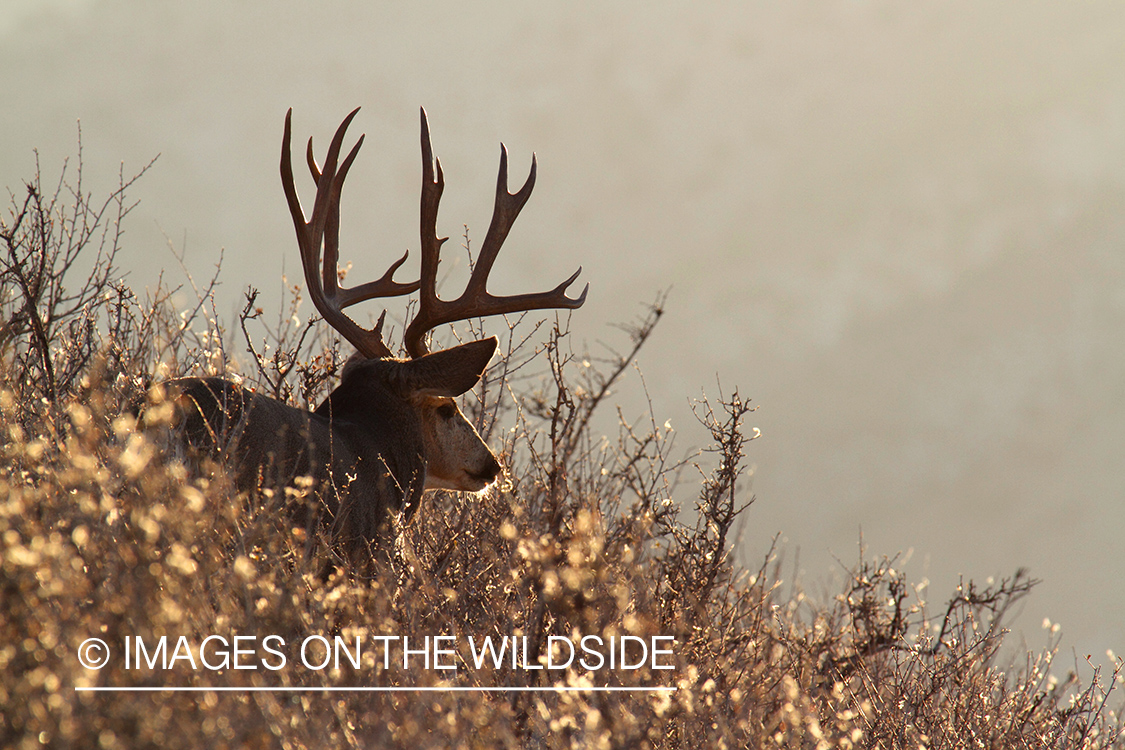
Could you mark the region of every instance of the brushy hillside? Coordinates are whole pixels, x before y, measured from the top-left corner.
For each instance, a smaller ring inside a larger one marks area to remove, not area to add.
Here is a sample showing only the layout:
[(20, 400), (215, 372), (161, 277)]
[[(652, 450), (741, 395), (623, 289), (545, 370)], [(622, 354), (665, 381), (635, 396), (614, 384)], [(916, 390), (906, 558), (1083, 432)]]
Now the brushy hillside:
[[(7, 747), (168, 747), (793, 748), (1123, 748), (1121, 717), (1109, 709), (1116, 673), (1086, 682), (1052, 677), (1053, 645), (1014, 664), (1000, 661), (1003, 616), (1035, 583), (1022, 573), (984, 588), (965, 583), (941, 606), (928, 609), (891, 560), (860, 560), (839, 594), (819, 603), (780, 583), (773, 550), (759, 550), (761, 565), (745, 569), (731, 556), (740, 523), (754, 523), (743, 476), (751, 407), (737, 390), (696, 408), (710, 442), (700, 454), (679, 458), (661, 418), (618, 423), (608, 440), (593, 428), (660, 316), (662, 300), (627, 330), (622, 356), (575, 355), (564, 327), (513, 320), (503, 352), (464, 406), (507, 467), (502, 483), (479, 496), (433, 492), (373, 579), (318, 576), (330, 551), (319, 534), (287, 523), (286, 507), (310, 499), (300, 485), (281, 496), (237, 496), (218, 468), (190, 472), (169, 449), (171, 408), (152, 385), (181, 374), (235, 373), (230, 337), (211, 313), (209, 286), (187, 287), (199, 304), (177, 312), (165, 286), (143, 300), (117, 279), (116, 259), (130, 179), (104, 201), (94, 202), (65, 174), (53, 189), (34, 179), (16, 194), (0, 228), (0, 706), (0, 745)], [(239, 324), (249, 346), (244, 377), (266, 392), (302, 405), (315, 404), (336, 379), (340, 353), (315, 322), (301, 326), (288, 310), (267, 327), (251, 293)], [(631, 669), (573, 661), (567, 669), (533, 669), (589, 636), (624, 639)], [(674, 691), (328, 691), (359, 686), (417, 688), (673, 687)], [(300, 663), (299, 645), (311, 638), (310, 660), (320, 663), (324, 643), (362, 644), (361, 658), (312, 669)], [(405, 636), (417, 650), (425, 636), (446, 636), (451, 653), (382, 654), (379, 638)], [(313, 691), (86, 692), (85, 687), (306, 687)], [(520, 660), (475, 660), (466, 643), (516, 638)], [(81, 666), (80, 645), (93, 636), (107, 643), (112, 657), (100, 671)], [(125, 665), (125, 639), (141, 640), (152, 663)], [(221, 659), (243, 640), (242, 670)], [(147, 398), (146, 425), (140, 428), (129, 407)], [(155, 649), (166, 636), (166, 670)], [(641, 643), (671, 652), (641, 655)], [(457, 669), (434, 669), (430, 656)]]

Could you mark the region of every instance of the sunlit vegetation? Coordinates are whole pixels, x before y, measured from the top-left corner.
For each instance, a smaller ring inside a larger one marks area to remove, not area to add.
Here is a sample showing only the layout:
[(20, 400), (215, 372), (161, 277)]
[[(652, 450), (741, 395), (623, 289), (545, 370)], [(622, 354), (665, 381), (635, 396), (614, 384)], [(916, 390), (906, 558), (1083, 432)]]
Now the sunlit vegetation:
[[(503, 482), (482, 494), (432, 493), (372, 578), (335, 569), (327, 536), (290, 523), (289, 507), (316, 499), (299, 477), (286, 493), (236, 494), (218, 465), (185, 465), (175, 447), (174, 410), (158, 386), (166, 377), (222, 373), (301, 406), (315, 405), (336, 379), (339, 349), (314, 322), (301, 321), (299, 288), (269, 327), (251, 292), (240, 323), (241, 345), (214, 315), (209, 286), (187, 282), (177, 291), (198, 302), (177, 309), (167, 285), (142, 297), (119, 280), (118, 254), (130, 180), (101, 202), (83, 192), (79, 169), (47, 187), (38, 175), (14, 194), (0, 230), (0, 742), (5, 747), (302, 747), (943, 748), (1125, 748), (1110, 674), (1083, 681), (1054, 664), (1058, 635), (1048, 630), (1046, 648), (1012, 664), (1003, 659), (1004, 617), (1035, 583), (1023, 573), (984, 587), (967, 583), (934, 607), (888, 558), (859, 560), (839, 593), (818, 602), (781, 577), (776, 549), (751, 551), (749, 568), (734, 555), (740, 523), (754, 523), (745, 470), (753, 407), (737, 389), (697, 404), (699, 453), (677, 454), (672, 431), (658, 415), (616, 419), (616, 432), (603, 438), (597, 414), (613, 411), (614, 389), (643, 387), (627, 374), (663, 312), (663, 298), (624, 331), (620, 354), (576, 353), (563, 319), (542, 325), (532, 316), (512, 322), (500, 356), (464, 405), (506, 467)], [(672, 636), (671, 654), (634, 669), (535, 669), (522, 662), (480, 663), (458, 650), (454, 670), (407, 668), (365, 645), (360, 665), (299, 668), (293, 646), (311, 635), (371, 645), (376, 636), (517, 639), (535, 667), (564, 639)], [(674, 687), (667, 692), (79, 692), (76, 687)], [(209, 636), (279, 636), (290, 648), (282, 669), (202, 666), (202, 641)], [(124, 663), (126, 638), (154, 643), (187, 644), (168, 669)], [(78, 662), (78, 645), (91, 636), (109, 643), (114, 657), (99, 671)]]

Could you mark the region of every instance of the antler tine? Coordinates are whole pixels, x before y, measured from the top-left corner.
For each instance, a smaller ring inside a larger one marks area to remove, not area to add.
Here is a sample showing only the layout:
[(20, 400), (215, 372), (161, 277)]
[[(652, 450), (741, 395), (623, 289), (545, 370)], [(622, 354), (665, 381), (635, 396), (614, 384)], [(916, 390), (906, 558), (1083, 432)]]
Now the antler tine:
[(321, 176), (321, 172), (315, 160), (313, 145), (313, 138), (311, 137), (307, 141), (306, 156), (306, 160), (313, 178), (314, 184), (319, 184), (319, 180)]
[(342, 163), (336, 166), (347, 127), (358, 112), (358, 107), (348, 115), (338, 128), (332, 140), (322, 169), (318, 168), (312, 154), (312, 142), (310, 138), (306, 155), (309, 168), (317, 187), (312, 216), (306, 221), (294, 183), (291, 159), (291, 109), (287, 112), (283, 136), (281, 167), (282, 183), (296, 231), (305, 278), (312, 301), (325, 320), (367, 357), (390, 357), (392, 353), (382, 340), (381, 332), (385, 311), (373, 329), (363, 329), (342, 311), (346, 307), (367, 299), (410, 294), (418, 288), (418, 282), (400, 283), (393, 280), (394, 273), (405, 262), (407, 255), (396, 261), (380, 279), (351, 288), (340, 288), (338, 266), (339, 238), (339, 206), (343, 183), (363, 141), (362, 135)]
[(423, 165), (420, 216), (420, 252), (421, 256), (420, 293), (421, 300), (436, 299), (436, 279), (441, 247), (449, 237), (436, 237), (436, 223), (439, 204), (444, 188), (444, 177), (440, 161), (433, 158), (427, 114), (424, 108), (420, 108), (422, 161)]
[(534, 152), (529, 175), (522, 187), (514, 194), (508, 193), (508, 155), (506, 147), (501, 143), (501, 149), (493, 216), (486, 234), (477, 263), (468, 288), (483, 290), (484, 284), (501, 247), (517, 217), (529, 198), (534, 187), (537, 171), (537, 162)]
[(427, 116), (421, 109), (421, 138), (423, 169), (423, 181), (421, 203), (421, 269), (419, 311), (407, 328), (404, 339), (408, 352), (415, 358), (428, 353), (425, 335), (438, 325), (468, 318), (552, 308), (576, 309), (584, 303), (589, 287), (588, 283), (577, 298), (568, 297), (565, 292), (582, 271), (581, 267), (565, 281), (550, 291), (507, 296), (494, 296), (486, 290), (488, 277), (500, 249), (517, 217), (531, 195), (536, 178), (536, 160), (534, 154), (529, 175), (523, 186), (514, 194), (508, 192), (507, 149), (502, 145), (493, 217), (485, 237), (480, 254), (465, 291), (456, 300), (446, 301), (439, 299), (436, 292), (436, 279), (441, 246), (448, 238), (436, 237), (436, 217), (444, 182), (440, 161), (433, 159)]

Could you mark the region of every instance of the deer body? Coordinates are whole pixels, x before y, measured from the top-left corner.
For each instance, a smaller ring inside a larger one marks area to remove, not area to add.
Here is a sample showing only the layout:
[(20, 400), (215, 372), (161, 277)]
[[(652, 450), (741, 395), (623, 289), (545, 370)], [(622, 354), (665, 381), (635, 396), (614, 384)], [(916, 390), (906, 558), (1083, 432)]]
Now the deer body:
[(220, 378), (186, 378), (165, 384), (177, 404), (184, 438), (193, 449), (231, 465), (236, 487), (243, 492), (265, 487), (281, 489), (298, 477), (310, 477), (314, 495), (332, 520), (333, 538), (352, 554), (388, 533), (391, 518), (397, 515), (405, 524), (417, 510), (425, 489), (480, 491), (490, 484), (501, 470), (494, 456), (452, 399), (475, 385), (497, 346), (495, 337), (437, 352), (416, 360), (352, 358), (345, 367), (340, 384), (313, 413), (251, 391)]
[[(565, 294), (581, 269), (550, 292), (495, 297), (486, 290), (487, 279), (501, 245), (534, 186), (535, 160), (525, 185), (513, 195), (507, 191), (507, 155), (502, 145), (494, 215), (464, 294), (452, 301), (437, 297), (436, 280), (443, 238), (436, 237), (437, 210), (444, 184), (440, 161), (433, 158), (426, 115), (422, 110), (421, 274), (417, 282), (401, 283), (392, 278), (408, 255), (393, 263), (382, 278), (351, 288), (341, 287), (338, 269), (340, 198), (343, 182), (363, 140), (362, 135), (342, 163), (338, 160), (345, 132), (357, 109), (337, 128), (322, 170), (315, 162), (310, 138), (306, 160), (317, 189), (311, 217), (307, 221), (294, 185), (290, 150), (291, 111), (286, 115), (281, 162), (282, 182), (296, 232), (309, 296), (326, 321), (358, 349), (345, 366), (340, 384), (313, 413), (299, 409), (217, 378), (186, 378), (170, 383), (187, 444), (230, 465), (238, 488), (283, 487), (299, 476), (311, 476), (321, 503), (332, 519), (333, 538), (354, 561), (362, 562), (360, 551), (384, 537), (396, 516), (405, 523), (418, 509), (425, 489), (481, 491), (495, 480), (501, 466), (452, 399), (473, 388), (496, 350), (496, 338), (489, 338), (430, 353), (425, 337), (436, 326), (467, 318), (549, 308), (575, 309), (584, 303), (586, 290), (576, 299)], [(382, 316), (373, 329), (362, 328), (343, 312), (346, 307), (373, 298), (406, 295), (419, 291), (418, 312), (405, 331), (404, 343), (411, 359), (395, 359), (381, 336)]]

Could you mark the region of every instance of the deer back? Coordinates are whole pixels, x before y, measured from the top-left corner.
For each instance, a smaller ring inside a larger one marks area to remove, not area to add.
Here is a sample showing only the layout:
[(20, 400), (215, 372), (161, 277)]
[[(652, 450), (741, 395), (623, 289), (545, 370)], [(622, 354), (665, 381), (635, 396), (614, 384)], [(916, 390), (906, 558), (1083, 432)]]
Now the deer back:
[(419, 507), (424, 489), (481, 490), (494, 480), (501, 466), (453, 400), (477, 383), (497, 345), (494, 337), (429, 354), (414, 360), (351, 358), (342, 372), (341, 383), (314, 412), (305, 411), (218, 378), (187, 378), (167, 384), (177, 405), (182, 438), (194, 451), (232, 466), (236, 485), (242, 492), (267, 487), (280, 490), (302, 475), (312, 477), (315, 501), (332, 517), (333, 536), (347, 547), (379, 538), (395, 513), (406, 523)]
[(308, 412), (218, 378), (187, 378), (168, 383), (179, 413), (179, 429), (194, 463), (206, 456), (228, 467), (240, 492), (267, 488), (281, 491), (298, 477), (311, 477), (312, 517), (307, 506), (294, 508), (295, 521), (305, 524), (324, 514), (330, 520), (334, 538), (343, 543), (377, 539), (392, 514), (405, 507), (411, 511), (416, 508), (425, 485), (426, 466), (421, 418), (409, 402), (376, 380), (368, 383), (362, 394), (353, 393), (348, 407), (333, 413)]

